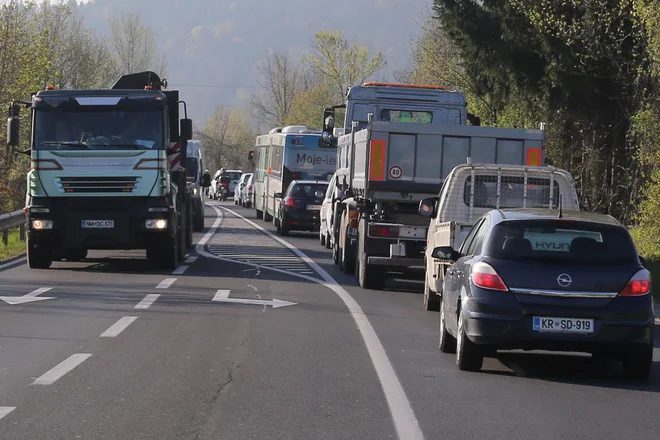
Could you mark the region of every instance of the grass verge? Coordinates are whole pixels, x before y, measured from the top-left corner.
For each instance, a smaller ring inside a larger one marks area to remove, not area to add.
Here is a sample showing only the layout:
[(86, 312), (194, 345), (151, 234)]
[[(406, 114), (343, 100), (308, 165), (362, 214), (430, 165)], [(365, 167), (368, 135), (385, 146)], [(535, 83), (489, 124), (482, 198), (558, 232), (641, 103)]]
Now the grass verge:
[(0, 262), (2, 262), (22, 254), (25, 253), (26, 246), (25, 242), (20, 241), (19, 231), (17, 228), (9, 231), (8, 244), (4, 246), (4, 242), (2, 240), (2, 234), (0, 234)]

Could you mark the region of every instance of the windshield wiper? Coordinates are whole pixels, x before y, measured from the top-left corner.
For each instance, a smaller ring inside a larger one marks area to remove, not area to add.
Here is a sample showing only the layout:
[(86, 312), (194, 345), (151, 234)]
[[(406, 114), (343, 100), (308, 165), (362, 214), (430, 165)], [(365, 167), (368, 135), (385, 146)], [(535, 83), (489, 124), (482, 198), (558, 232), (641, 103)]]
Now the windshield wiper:
[(42, 145), (52, 145), (67, 146), (78, 147), (82, 149), (90, 149), (90, 148), (89, 144), (77, 141), (47, 141), (45, 142), (41, 142)]
[(149, 147), (142, 145), (138, 144), (118, 143), (92, 143), (91, 146), (102, 146), (123, 147), (133, 149), (150, 149)]

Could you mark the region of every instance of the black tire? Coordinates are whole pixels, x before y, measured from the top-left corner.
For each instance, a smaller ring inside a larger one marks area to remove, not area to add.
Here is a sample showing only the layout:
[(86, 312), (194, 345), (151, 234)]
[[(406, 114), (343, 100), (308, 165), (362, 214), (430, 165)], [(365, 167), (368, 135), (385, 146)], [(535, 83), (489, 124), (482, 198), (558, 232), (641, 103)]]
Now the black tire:
[(49, 269), (52, 263), (52, 259), (50, 251), (46, 249), (34, 247), (31, 243), (28, 237), (27, 250), (27, 260), (29, 268), (34, 269)]
[(445, 323), (445, 317), (444, 302), (443, 300), (440, 301), (439, 320), (439, 350), (444, 353), (456, 353), (456, 347), (457, 343), (456, 339), (447, 331)]
[(271, 222), (273, 220), (273, 216), (271, 215), (266, 211), (264, 211), (263, 218), (264, 222)]
[(340, 249), (342, 249), (340, 266), (345, 273), (350, 275), (355, 274), (356, 266), (355, 249), (350, 246), (350, 239), (347, 233), (344, 242), (344, 246)]
[(629, 349), (623, 356), (622, 362), (623, 368), (623, 373), (625, 378), (631, 380), (642, 381), (647, 380), (651, 373), (653, 364), (653, 343), (649, 344), (650, 345), (635, 346)]
[(203, 205), (200, 204), (200, 208), (196, 214), (197, 215), (194, 215), (192, 228), (194, 232), (198, 232), (202, 231), (204, 226)]
[(256, 218), (259, 219), (263, 219), (263, 211), (256, 209)]
[(466, 334), (464, 326), (464, 313), (459, 309), (458, 322), (458, 334), (456, 354), (456, 363), (459, 370), (475, 372), (480, 371), (483, 365), (483, 352), (479, 346), (470, 341)]
[(430, 287), (427, 279), (427, 275), (425, 272), (424, 277), (424, 286), (423, 303), (425, 311), (440, 311), (440, 296), (430, 290)]
[(290, 231), (288, 224), (288, 223), (284, 217), (279, 223), (278, 221), (277, 229), (281, 236), (288, 236)]
[(162, 269), (167, 270), (174, 270), (178, 267), (179, 263), (179, 256), (180, 252), (179, 239), (175, 238), (168, 238), (168, 246), (164, 247), (159, 255), (159, 265)]
[(87, 249), (73, 249), (66, 252), (65, 257), (67, 261), (76, 262), (80, 261), (86, 258), (88, 253)]
[(327, 233), (325, 235), (325, 245), (326, 249), (331, 249), (331, 242), (330, 235), (331, 234)]
[(319, 232), (319, 239), (321, 246), (325, 246), (326, 240), (325, 234), (323, 234), (320, 230)]
[(335, 240), (335, 242), (332, 247), (332, 253), (333, 261), (335, 265), (339, 265), (340, 258), (339, 257), (339, 251), (337, 242)]

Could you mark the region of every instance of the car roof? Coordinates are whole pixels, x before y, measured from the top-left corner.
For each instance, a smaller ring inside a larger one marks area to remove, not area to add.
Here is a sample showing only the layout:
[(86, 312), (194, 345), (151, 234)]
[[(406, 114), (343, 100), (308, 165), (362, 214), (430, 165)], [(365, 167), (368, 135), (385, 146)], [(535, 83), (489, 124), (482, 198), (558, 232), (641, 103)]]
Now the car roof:
[[(527, 208), (525, 209), (506, 209), (494, 210), (499, 214), (500, 221), (539, 220), (556, 220), (560, 218), (558, 209)], [(561, 219), (568, 220), (595, 223), (606, 225), (623, 227), (614, 217), (608, 215), (583, 211), (568, 211), (562, 211)]]

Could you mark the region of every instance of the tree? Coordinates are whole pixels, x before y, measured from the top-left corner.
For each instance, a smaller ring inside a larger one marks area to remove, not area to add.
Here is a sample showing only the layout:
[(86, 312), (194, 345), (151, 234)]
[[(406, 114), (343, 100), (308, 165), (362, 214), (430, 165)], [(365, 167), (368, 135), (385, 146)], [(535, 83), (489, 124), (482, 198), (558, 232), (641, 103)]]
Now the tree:
[(282, 126), (292, 110), (294, 101), (298, 94), (310, 89), (310, 82), (309, 75), (302, 66), (293, 61), (289, 54), (275, 51), (266, 53), (265, 57), (258, 63), (258, 69), (262, 77), (259, 83), (261, 91), (250, 99), (249, 103), (258, 120), (269, 127)]
[(109, 43), (120, 74), (126, 74), (139, 72), (147, 70), (152, 70), (162, 77), (166, 76), (166, 60), (164, 55), (158, 56), (155, 33), (152, 27), (142, 24), (139, 16), (130, 12), (123, 12), (118, 16), (110, 17), (110, 27), (111, 31)]
[(222, 167), (231, 168), (242, 168), (248, 164), (248, 152), (254, 148), (256, 134), (251, 128), (248, 117), (235, 110), (231, 110), (219, 105), (207, 119), (205, 129), (198, 134), (204, 144), (205, 154), (209, 170), (216, 170)]
[(328, 104), (333, 102), (333, 89), (329, 83), (325, 82), (319, 82), (316, 86), (308, 90), (299, 93), (295, 98), (292, 104), (292, 108), (285, 121), (285, 125), (304, 125), (309, 128), (318, 129), (322, 129), (322, 118), (324, 108), (328, 107)]
[(342, 101), (349, 86), (361, 84), (366, 79), (386, 66), (386, 62), (380, 51), (370, 58), (368, 48), (357, 44), (351, 45), (341, 32), (327, 32), (323, 31), (315, 34), (311, 54), (303, 56), (303, 62), (319, 74), (323, 81), (331, 84), (334, 101)]

